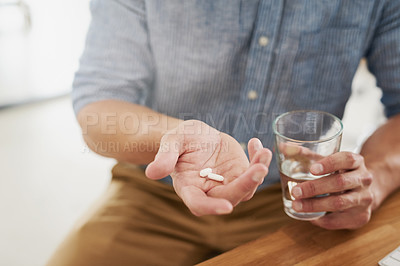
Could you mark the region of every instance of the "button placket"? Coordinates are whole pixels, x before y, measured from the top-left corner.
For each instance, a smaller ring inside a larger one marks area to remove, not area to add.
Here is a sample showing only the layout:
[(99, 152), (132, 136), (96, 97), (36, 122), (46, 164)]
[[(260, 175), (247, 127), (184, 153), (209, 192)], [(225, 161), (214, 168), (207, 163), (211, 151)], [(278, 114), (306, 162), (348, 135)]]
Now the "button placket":
[[(259, 9), (258, 18), (255, 24), (254, 33), (251, 46), (250, 47), (246, 72), (246, 79), (243, 86), (243, 92), (239, 106), (238, 111), (246, 117), (249, 121), (253, 121), (253, 116), (262, 110), (264, 105), (261, 101), (265, 98), (265, 87), (269, 80), (271, 73), (271, 61), (273, 54), (273, 45), (274, 41), (271, 36), (274, 36), (279, 27), (279, 22), (282, 14), (283, 6), (283, 0), (273, 0), (271, 1), (261, 1)], [(248, 133), (242, 132), (238, 132), (236, 137), (243, 140), (249, 137)]]

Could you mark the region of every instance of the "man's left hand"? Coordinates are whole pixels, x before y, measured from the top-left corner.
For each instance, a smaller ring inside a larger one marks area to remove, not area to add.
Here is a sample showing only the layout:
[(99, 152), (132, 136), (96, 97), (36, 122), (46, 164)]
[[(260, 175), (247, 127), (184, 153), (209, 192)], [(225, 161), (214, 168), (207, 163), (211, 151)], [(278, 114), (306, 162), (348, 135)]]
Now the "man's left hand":
[[(314, 163), (309, 170), (315, 175), (321, 175), (333, 173), (331, 175), (299, 184), (292, 190), (292, 194), (296, 199), (293, 203), (293, 209), (299, 212), (327, 212), (326, 215), (316, 220), (312, 221), (313, 224), (327, 229), (356, 229), (366, 224), (370, 220), (374, 196), (371, 187), (372, 179), (372, 174), (365, 165), (363, 156), (349, 152), (339, 152), (326, 157)], [(322, 197), (316, 197), (314, 196), (329, 194), (328, 196)]]

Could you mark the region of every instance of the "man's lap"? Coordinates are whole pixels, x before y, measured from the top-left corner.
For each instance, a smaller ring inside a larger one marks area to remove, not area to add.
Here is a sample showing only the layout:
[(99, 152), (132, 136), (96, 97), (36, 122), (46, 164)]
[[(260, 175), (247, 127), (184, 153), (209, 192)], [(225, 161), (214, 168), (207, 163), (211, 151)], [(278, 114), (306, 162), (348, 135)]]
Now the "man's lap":
[(119, 163), (113, 168), (113, 179), (108, 189), (87, 216), (78, 224), (51, 259), (48, 265), (192, 265), (219, 253), (223, 252), (268, 233), (274, 231), (291, 220), (283, 212), (280, 186), (276, 185), (258, 192), (250, 201), (240, 203), (230, 215), (197, 217), (192, 215), (176, 194), (171, 186), (159, 182), (147, 179), (144, 174), (144, 170), (134, 165)]

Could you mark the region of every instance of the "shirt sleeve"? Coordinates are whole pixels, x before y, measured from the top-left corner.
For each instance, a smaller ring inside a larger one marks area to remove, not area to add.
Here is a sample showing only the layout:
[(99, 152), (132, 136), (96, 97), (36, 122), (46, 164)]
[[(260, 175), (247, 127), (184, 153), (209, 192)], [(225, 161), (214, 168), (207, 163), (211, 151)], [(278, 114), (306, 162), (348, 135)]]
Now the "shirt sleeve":
[(381, 100), (385, 107), (385, 111), (387, 118), (399, 113), (400, 113), (400, 0), (390, 0), (385, 3), (381, 16), (368, 52), (366, 54), (370, 71), (374, 74), (377, 80), (377, 85), (382, 89), (383, 95)]
[(138, 104), (145, 104), (153, 85), (154, 75), (153, 57), (150, 51), (146, 21), (145, 8), (143, 1), (135, 0), (92, 0), (90, 7), (92, 18), (88, 32), (85, 46), (78, 71), (76, 72), (73, 84), (72, 97), (74, 110), (76, 115), (81, 108), (90, 103), (102, 100), (113, 99), (126, 101)]

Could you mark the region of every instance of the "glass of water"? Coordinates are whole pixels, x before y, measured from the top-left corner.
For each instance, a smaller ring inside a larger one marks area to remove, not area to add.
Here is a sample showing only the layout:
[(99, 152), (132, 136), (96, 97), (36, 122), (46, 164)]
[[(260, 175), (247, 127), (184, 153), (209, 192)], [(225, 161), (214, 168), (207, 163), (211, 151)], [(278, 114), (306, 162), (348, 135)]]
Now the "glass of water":
[[(277, 117), (273, 123), (273, 127), (275, 138), (275, 152), (281, 179), (283, 203), (284, 203), (284, 210), (288, 216), (300, 220), (313, 220), (323, 216), (326, 212), (296, 212), (292, 207), (292, 203), (294, 199), (291, 193), (292, 188), (298, 184), (306, 181), (321, 178), (328, 175), (313, 175), (310, 171), (310, 166), (315, 162), (327, 156), (339, 151), (341, 142), (343, 127), (341, 120), (335, 116), (326, 112), (309, 110), (300, 110), (285, 113)], [(320, 195), (316, 197), (322, 197), (327, 195)]]

